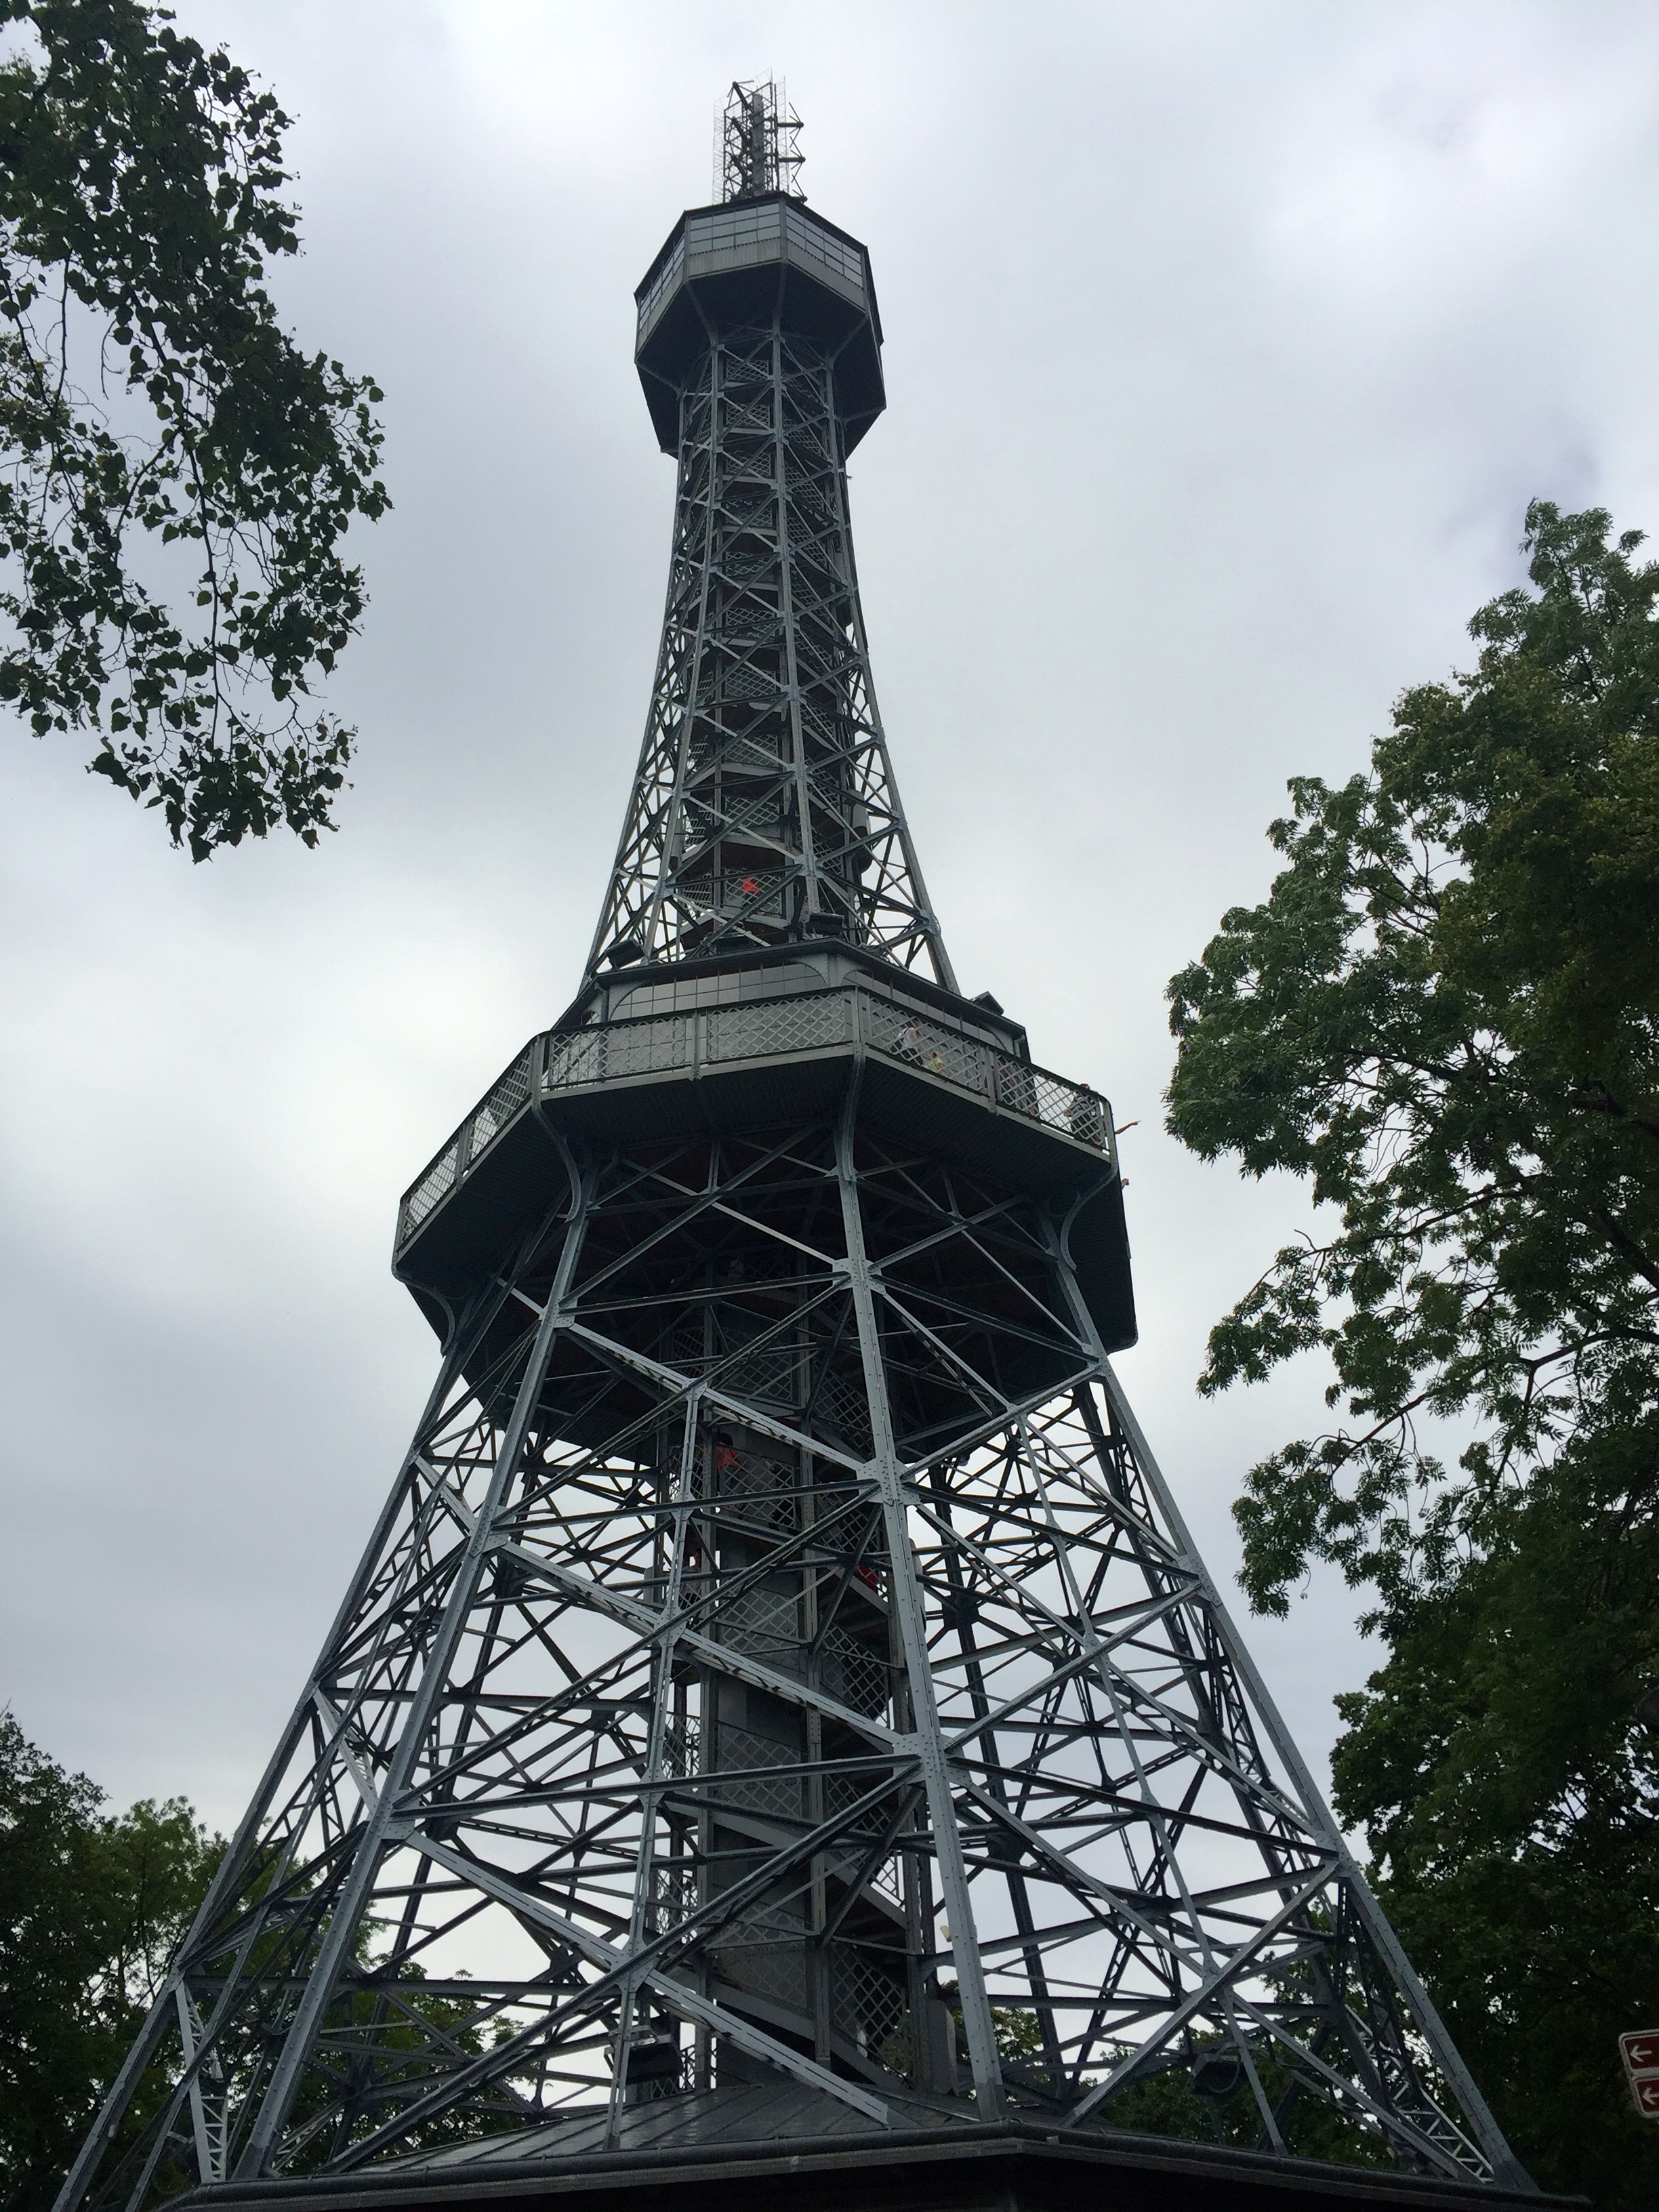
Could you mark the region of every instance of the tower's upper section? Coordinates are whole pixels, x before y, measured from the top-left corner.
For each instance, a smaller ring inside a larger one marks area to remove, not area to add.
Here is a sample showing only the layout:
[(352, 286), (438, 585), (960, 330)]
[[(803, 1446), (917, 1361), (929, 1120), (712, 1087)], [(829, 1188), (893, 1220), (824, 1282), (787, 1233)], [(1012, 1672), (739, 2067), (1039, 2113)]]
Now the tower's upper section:
[(784, 329), (821, 342), (833, 356), (836, 409), (843, 427), (843, 453), (852, 448), (885, 405), (880, 355), (882, 333), (867, 252), (861, 243), (808, 209), (793, 181), (800, 159), (793, 146), (799, 121), (779, 104), (774, 86), (738, 84), (732, 88), (722, 125), (722, 202), (683, 214), (638, 288), (635, 359), (660, 444), (665, 453), (677, 453), (681, 434), (680, 397), (690, 374), (717, 331), (777, 319)]
[(660, 442), (678, 466), (663, 637), (641, 755), (586, 971), (732, 957), (830, 937), (956, 988), (902, 810), (877, 707), (854, 563), (846, 454), (884, 406), (878, 319), (865, 247), (808, 210), (793, 187), (795, 121), (769, 85), (736, 85), (725, 112), (721, 160), (726, 200), (684, 214), (639, 290), (636, 359)]

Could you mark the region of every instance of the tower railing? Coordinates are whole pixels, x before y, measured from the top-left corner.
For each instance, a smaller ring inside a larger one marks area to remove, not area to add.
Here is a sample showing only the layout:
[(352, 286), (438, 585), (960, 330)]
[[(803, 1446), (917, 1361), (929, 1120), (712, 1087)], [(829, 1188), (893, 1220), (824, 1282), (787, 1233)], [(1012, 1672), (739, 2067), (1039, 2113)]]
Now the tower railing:
[(827, 1050), (862, 1051), (976, 1097), (989, 1110), (1015, 1115), (1096, 1152), (1113, 1156), (1105, 1101), (1099, 1093), (999, 1048), (980, 1034), (927, 1017), (908, 1004), (860, 983), (786, 996), (648, 1015), (537, 1037), (520, 1053), (411, 1185), (400, 1204), (396, 1250), (402, 1249), (530, 1101), (598, 1085), (661, 1076), (695, 1077), (705, 1070), (743, 1061)]

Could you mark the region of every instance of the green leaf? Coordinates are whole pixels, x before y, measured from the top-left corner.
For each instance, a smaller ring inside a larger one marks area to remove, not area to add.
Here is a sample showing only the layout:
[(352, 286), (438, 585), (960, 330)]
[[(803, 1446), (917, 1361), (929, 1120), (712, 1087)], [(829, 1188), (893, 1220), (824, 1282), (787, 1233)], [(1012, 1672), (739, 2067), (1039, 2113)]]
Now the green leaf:
[(1404, 692), (1364, 775), (1339, 787), (1301, 778), (1270, 838), (1286, 862), (1261, 905), (1224, 915), (1216, 937), (1168, 987), (1177, 1056), (1168, 1097), (1170, 1129), (1201, 1158), (1299, 1177), (1324, 1209), (1316, 1242), (1286, 1245), (1212, 1332), (1201, 1389), (1218, 1392), (1312, 1351), (1329, 1359), (1331, 1430), (1289, 1442), (1246, 1474), (1236, 1506), (1251, 1606), (1281, 1614), (1313, 1565), (1328, 1562), (1363, 1590), (1388, 1655), (1364, 1692), (1345, 1696), (1334, 1774), (1344, 1818), (1366, 1827), (1391, 1909), (1516, 2146), (1543, 2183), (1628, 2212), (1659, 2200), (1659, 2138), (1640, 2129), (1619, 2078), (1614, 2033), (1647, 2012), (1659, 1981), (1659, 1764), (1644, 1703), (1659, 1677), (1659, 572), (1600, 510), (1567, 515), (1540, 501), (1526, 516), (1530, 581), (1476, 613), (1474, 668)]
[[(329, 726), (307, 694), (361, 624), (366, 600), (359, 569), (344, 562), (341, 540), (351, 514), (383, 512), (380, 426), (364, 404), (373, 383), (290, 340), (264, 286), (264, 257), (298, 246), (280, 140), (288, 118), (245, 70), (173, 29), (165, 10), (120, 0), (0, 0), (0, 15), (33, 36), (0, 74), (0, 277), (12, 303), (0, 355), (0, 431), (11, 477), (0, 473), (6, 576), (21, 643), (0, 667), (0, 696), (15, 700), (35, 731), (115, 726), (134, 732), (133, 791), (165, 781), (168, 834), (199, 858), (283, 823), (301, 836), (330, 825), (334, 789)], [(58, 392), (98, 392), (106, 348), (125, 349), (129, 369), (120, 434), (91, 403), (60, 404)], [(162, 548), (200, 546), (199, 574), (155, 592), (143, 538)], [(219, 689), (238, 612), (245, 614), (234, 694)], [(69, 298), (83, 304), (84, 319), (27, 312)], [(114, 723), (118, 695), (137, 710)]]

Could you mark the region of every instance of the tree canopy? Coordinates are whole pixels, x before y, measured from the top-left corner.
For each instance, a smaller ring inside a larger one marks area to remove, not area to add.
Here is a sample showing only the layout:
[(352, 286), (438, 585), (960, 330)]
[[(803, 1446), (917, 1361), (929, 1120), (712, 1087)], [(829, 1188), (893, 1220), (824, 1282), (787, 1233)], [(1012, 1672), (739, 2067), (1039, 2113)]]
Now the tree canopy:
[(172, 1949), (192, 1917), (225, 1844), (205, 1832), (183, 1800), (138, 1802), (119, 1816), (102, 1813), (103, 1792), (84, 1776), (70, 1774), (28, 1741), (11, 1715), (0, 1713), (0, 2197), (11, 2212), (48, 2212), (83, 2136), (143, 2021)]
[(360, 623), (366, 599), (361, 570), (344, 564), (340, 541), (353, 515), (383, 513), (376, 385), (288, 337), (263, 283), (267, 258), (297, 252), (296, 216), (283, 198), (283, 134), (291, 119), (245, 70), (173, 30), (168, 12), (131, 0), (0, 0), (0, 25), (11, 27), (0, 70), (0, 699), (14, 703), (37, 735), (83, 729), (94, 734), (93, 769), (163, 814), (170, 835), (198, 860), (284, 823), (309, 844), (328, 826), (356, 735), (313, 702), (313, 690)]
[(1333, 1363), (1328, 1431), (1291, 1442), (1247, 1474), (1237, 1505), (1251, 1603), (1279, 1613), (1313, 1561), (1334, 1562), (1367, 1601), (1390, 1656), (1364, 1691), (1338, 1700), (1346, 1728), (1334, 1763), (1339, 1811), (1365, 1827), (1391, 1911), (1512, 2136), (1541, 2181), (1631, 2208), (1659, 2194), (1659, 2142), (1628, 2107), (1613, 2039), (1659, 2014), (1659, 571), (1600, 509), (1571, 515), (1538, 501), (1526, 516), (1529, 580), (1475, 615), (1474, 670), (1404, 693), (1364, 774), (1338, 787), (1301, 778), (1270, 838), (1286, 862), (1262, 905), (1229, 912), (1203, 956), (1169, 986), (1178, 1054), (1169, 1096), (1170, 1129), (1200, 1156), (1307, 1180), (1316, 1227), (1285, 1247), (1212, 1334), (1200, 1389), (1212, 1394), (1312, 1350)]

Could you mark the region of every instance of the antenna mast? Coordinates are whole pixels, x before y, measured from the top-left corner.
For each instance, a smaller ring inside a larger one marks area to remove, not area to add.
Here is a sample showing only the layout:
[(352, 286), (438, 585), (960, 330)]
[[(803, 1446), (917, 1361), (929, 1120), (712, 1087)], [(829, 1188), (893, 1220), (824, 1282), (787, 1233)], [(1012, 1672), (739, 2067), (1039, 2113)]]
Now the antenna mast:
[(733, 81), (727, 95), (720, 132), (720, 197), (726, 203), (744, 201), (781, 191), (804, 199), (797, 179), (803, 159), (797, 148), (800, 120), (788, 103), (786, 86), (775, 80)]

